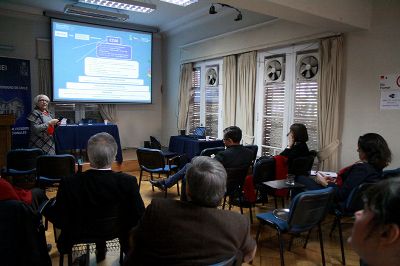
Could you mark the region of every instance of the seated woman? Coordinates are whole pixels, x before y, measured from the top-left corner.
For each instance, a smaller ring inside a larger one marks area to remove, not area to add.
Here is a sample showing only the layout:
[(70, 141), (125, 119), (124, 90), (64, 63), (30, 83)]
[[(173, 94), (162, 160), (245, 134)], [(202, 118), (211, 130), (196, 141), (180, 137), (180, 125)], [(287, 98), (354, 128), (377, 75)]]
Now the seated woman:
[(351, 246), (360, 257), (362, 261), (361, 266), (365, 263), (370, 266), (381, 265), (379, 266), (394, 265), (399, 265), (400, 257), (400, 215), (398, 209), (400, 202), (400, 177), (385, 180), (369, 188), (364, 195), (364, 210), (357, 211), (355, 214), (355, 222), (353, 227), (352, 234), (348, 241)]
[(290, 130), (288, 134), (288, 145), (286, 149), (279, 154), (283, 156), (288, 158), (287, 162), (289, 173), (290, 173), (293, 160), (299, 157), (309, 156), (309, 151), (308, 147), (306, 143), (308, 140), (308, 134), (306, 126), (304, 124), (296, 123), (290, 126)]
[(297, 182), (303, 183), (308, 190), (320, 189), (326, 186), (331, 186), (336, 188), (336, 201), (340, 203), (345, 203), (352, 190), (363, 183), (374, 183), (380, 181), (382, 178), (382, 169), (390, 163), (391, 159), (391, 152), (384, 138), (378, 134), (374, 133), (368, 133), (358, 138), (358, 152), (360, 161), (357, 162), (339, 171), (337, 178), (329, 177), (318, 173), (316, 178), (314, 179), (304, 176), (297, 177)]

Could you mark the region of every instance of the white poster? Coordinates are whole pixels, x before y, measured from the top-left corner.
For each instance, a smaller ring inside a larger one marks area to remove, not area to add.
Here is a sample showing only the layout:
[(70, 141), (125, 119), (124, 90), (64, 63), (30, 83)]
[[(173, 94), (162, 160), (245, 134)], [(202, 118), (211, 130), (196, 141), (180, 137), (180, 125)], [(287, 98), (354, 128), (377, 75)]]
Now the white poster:
[(381, 91), (380, 108), (381, 110), (392, 109), (400, 109), (400, 74), (391, 74), (387, 75), (381, 75), (380, 78), (380, 93)]

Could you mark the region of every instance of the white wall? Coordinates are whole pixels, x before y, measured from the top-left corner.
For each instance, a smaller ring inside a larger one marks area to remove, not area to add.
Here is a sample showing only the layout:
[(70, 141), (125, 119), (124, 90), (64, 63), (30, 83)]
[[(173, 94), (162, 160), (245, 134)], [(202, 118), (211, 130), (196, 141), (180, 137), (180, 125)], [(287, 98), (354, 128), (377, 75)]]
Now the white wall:
[(400, 1), (374, 1), (372, 13), (372, 21), (370, 30), (351, 33), (345, 35), (345, 76), (344, 85), (345, 89), (343, 110), (343, 127), (341, 157), (341, 164), (346, 165), (357, 160), (356, 146), (358, 137), (363, 134), (369, 132), (375, 132), (380, 134), (386, 139), (393, 154), (392, 164), (387, 168), (395, 168), (400, 167), (400, 110), (379, 110), (380, 97), (379, 84), (379, 77), (383, 74), (400, 74)]
[[(356, 146), (358, 136), (368, 132), (376, 132), (382, 134), (389, 144), (393, 153), (393, 162), (389, 168), (400, 167), (400, 142), (394, 137), (400, 134), (400, 110), (384, 111), (379, 111), (379, 74), (400, 73), (400, 18), (400, 1), (373, 1), (371, 30), (355, 32), (345, 34), (345, 54), (342, 109), (343, 117), (342, 122), (343, 126), (342, 143), (340, 150), (340, 163), (341, 167), (353, 162), (357, 159)], [(167, 38), (163, 50), (165, 58), (164, 83), (168, 90), (163, 96), (163, 141), (168, 143), (168, 137), (177, 133), (176, 126), (177, 103), (179, 83), (179, 67), (181, 62), (209, 58), (268, 47), (287, 45), (328, 33), (326, 29), (319, 29), (282, 20), (278, 20), (258, 28), (253, 28), (248, 30), (186, 46), (181, 51), (179, 47), (193, 41), (193, 36), (203, 29), (185, 31), (178, 35)]]
[[(162, 110), (161, 85), (162, 80), (161, 69), (162, 64), (161, 59), (161, 37), (156, 33), (153, 38), (153, 52), (154, 62), (152, 71), (153, 83), (153, 103), (145, 105), (117, 105), (117, 113), (118, 119), (117, 123), (119, 130), (122, 147), (138, 147), (143, 146), (143, 141), (148, 140), (150, 135), (161, 137), (161, 114)], [(43, 16), (23, 14), (22, 13), (0, 10), (0, 44), (5, 45), (10, 45), (16, 48), (12, 51), (0, 50), (0, 56), (11, 57), (30, 60), (31, 70), (31, 76), (32, 98), (38, 93), (38, 61), (36, 58), (36, 38), (50, 39), (50, 23), (49, 19)], [(13, 14), (8, 17), (3, 14)]]

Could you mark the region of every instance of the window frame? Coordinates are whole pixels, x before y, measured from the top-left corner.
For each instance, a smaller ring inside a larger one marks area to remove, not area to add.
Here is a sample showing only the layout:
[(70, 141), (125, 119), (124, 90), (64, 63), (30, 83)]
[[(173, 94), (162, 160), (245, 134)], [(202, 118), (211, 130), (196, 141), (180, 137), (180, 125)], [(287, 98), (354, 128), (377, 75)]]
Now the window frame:
[[(296, 57), (299, 53), (308, 51), (317, 50), (319, 49), (319, 45), (316, 41), (312, 43), (308, 43), (275, 49), (260, 51), (257, 56), (257, 60), (258, 64), (257, 69), (256, 92), (255, 109), (255, 144), (259, 146), (258, 156), (262, 156), (263, 138), (264, 97), (264, 73), (265, 69), (264, 64), (265, 58), (280, 55), (285, 56), (285, 104), (283, 116), (283, 127), (281, 152), (288, 144), (288, 140), (285, 132), (289, 132), (290, 126), (293, 122), (295, 117), (294, 111), (296, 84)], [(317, 78), (318, 86), (319, 88), (319, 78)]]

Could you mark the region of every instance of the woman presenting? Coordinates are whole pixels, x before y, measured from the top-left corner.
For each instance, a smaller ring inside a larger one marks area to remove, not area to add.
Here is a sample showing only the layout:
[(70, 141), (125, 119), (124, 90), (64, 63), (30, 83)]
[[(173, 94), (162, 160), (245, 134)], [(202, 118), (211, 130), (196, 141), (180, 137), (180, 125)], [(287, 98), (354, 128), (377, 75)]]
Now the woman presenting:
[(29, 114), (27, 118), (30, 122), (30, 128), (31, 132), (29, 144), (30, 148), (38, 148), (42, 150), (45, 154), (54, 155), (55, 153), (55, 145), (53, 137), (54, 130), (55, 126), (59, 124), (59, 120), (53, 118), (51, 114), (48, 110), (49, 98), (45, 95), (40, 94), (36, 96), (33, 100), (35, 107), (33, 111)]

